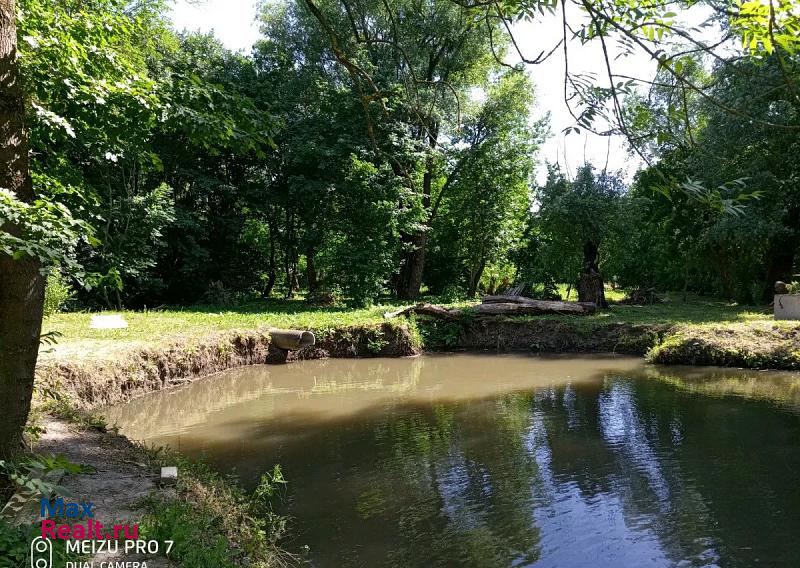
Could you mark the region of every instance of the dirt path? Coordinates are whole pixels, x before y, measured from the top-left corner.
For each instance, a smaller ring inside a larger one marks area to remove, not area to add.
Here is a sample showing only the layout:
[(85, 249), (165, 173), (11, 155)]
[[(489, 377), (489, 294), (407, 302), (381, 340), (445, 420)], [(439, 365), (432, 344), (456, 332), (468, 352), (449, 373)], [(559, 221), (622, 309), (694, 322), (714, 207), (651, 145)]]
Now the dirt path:
[[(114, 524), (137, 524), (143, 515), (137, 504), (153, 491), (158, 491), (158, 472), (139, 461), (140, 453), (124, 438), (90, 429), (82, 429), (65, 421), (51, 417), (46, 417), (43, 424), (45, 431), (35, 449), (38, 453), (48, 455), (62, 455), (72, 462), (92, 466), (97, 470), (90, 474), (65, 475), (61, 484), (75, 494), (75, 499), (90, 501), (94, 503), (95, 520), (108, 527)], [(165, 568), (171, 565), (164, 557), (125, 555), (120, 551), (119, 555), (99, 554), (94, 560), (146, 561), (149, 568)]]

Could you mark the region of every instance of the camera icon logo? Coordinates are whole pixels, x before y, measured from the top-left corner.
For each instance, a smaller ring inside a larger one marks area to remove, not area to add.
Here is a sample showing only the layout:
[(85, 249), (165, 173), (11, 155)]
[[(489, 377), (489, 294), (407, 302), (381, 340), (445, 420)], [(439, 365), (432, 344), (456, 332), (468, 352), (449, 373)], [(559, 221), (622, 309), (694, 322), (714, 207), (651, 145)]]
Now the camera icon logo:
[(36, 537), (31, 543), (30, 558), (31, 556), (31, 568), (52, 568), (53, 564), (52, 563), (53, 554), (51, 541), (48, 539), (44, 539), (41, 537)]

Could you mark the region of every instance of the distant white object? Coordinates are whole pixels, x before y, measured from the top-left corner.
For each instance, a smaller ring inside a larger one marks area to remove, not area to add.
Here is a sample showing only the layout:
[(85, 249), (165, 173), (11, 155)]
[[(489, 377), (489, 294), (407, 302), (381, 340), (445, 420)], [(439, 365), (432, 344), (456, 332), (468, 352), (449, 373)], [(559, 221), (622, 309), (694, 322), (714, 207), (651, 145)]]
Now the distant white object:
[(90, 328), (95, 329), (120, 329), (127, 328), (128, 324), (121, 315), (95, 315), (91, 317)]
[(800, 294), (776, 294), (774, 297), (774, 318), (777, 320), (800, 320)]

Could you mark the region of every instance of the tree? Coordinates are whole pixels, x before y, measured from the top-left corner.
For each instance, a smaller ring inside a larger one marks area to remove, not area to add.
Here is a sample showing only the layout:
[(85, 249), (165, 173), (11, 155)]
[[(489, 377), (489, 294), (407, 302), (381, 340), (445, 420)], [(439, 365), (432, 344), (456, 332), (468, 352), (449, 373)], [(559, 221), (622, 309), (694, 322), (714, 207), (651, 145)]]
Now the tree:
[[(86, 220), (72, 215), (70, 205), (79, 210), (92, 200), (82, 180), (82, 166), (88, 168), (87, 156), (96, 161), (113, 149), (103, 144), (122, 135), (126, 125), (118, 115), (117, 128), (94, 129), (92, 121), (109, 100), (126, 102), (111, 105), (116, 111), (135, 100), (127, 117), (136, 122), (150, 101), (151, 82), (132, 73), (116, 83), (104, 80), (104, 73), (126, 73), (140, 58), (141, 53), (123, 40), (135, 37), (140, 21), (152, 17), (152, 4), (143, 1), (133, 10), (120, 0), (102, 0), (94, 4), (91, 11), (82, 11), (80, 2), (25, 0), (19, 5), (7, 0), (0, 3), (0, 136), (3, 142), (0, 157), (0, 384), (0, 394), (8, 405), (0, 415), (0, 458), (19, 450), (23, 427), (29, 411), (40, 337), (43, 301), (44, 273), (60, 265), (77, 277), (83, 276), (74, 254), (77, 242), (91, 240), (91, 228)], [(70, 108), (69, 119), (61, 115)], [(20, 46), (17, 37), (25, 40)]]
[[(22, 449), (22, 430), (27, 419), (33, 388), (35, 364), (37, 360), (44, 299), (44, 280), (40, 271), (41, 265), (37, 257), (24, 253), (13, 255), (6, 249), (0, 251), (0, 400), (4, 401), (5, 408), (0, 414), (0, 459), (7, 459)], [(16, 9), (14, 0), (0, 0), (0, 102), (0, 191), (6, 194), (2, 197), (27, 205), (33, 203), (34, 195), (28, 160), (28, 133), (25, 121), (25, 97), (17, 55)], [(0, 230), (15, 238), (23, 238), (23, 228), (12, 219), (0, 218)]]
[[(775, 127), (775, 121), (797, 122), (800, 117), (800, 101), (791, 85), (798, 80), (798, 57), (785, 52), (762, 56), (760, 61), (745, 59), (715, 66), (707, 78), (714, 86), (711, 93), (724, 107), (742, 109), (745, 116), (736, 115), (701, 97), (684, 98), (681, 86), (663, 78), (647, 100), (636, 103), (629, 113), (636, 118), (637, 135), (648, 142), (649, 152), (657, 162), (655, 167), (641, 172), (632, 192), (651, 201), (648, 213), (639, 216), (650, 226), (650, 247), (661, 246), (661, 252), (650, 255), (659, 287), (674, 287), (677, 275), (681, 287), (716, 293), (741, 302), (769, 301), (775, 280), (791, 280), (800, 244), (800, 201), (796, 181), (799, 174), (793, 157), (798, 149), (800, 131)], [(688, 116), (683, 113), (677, 101), (688, 100)], [(669, 191), (665, 185), (681, 186), (682, 192)]]
[(599, 176), (594, 173), (592, 166), (587, 164), (578, 170), (575, 180), (570, 181), (555, 167), (550, 167), (546, 184), (537, 190), (536, 197), (539, 207), (535, 215), (536, 225), (540, 234), (546, 241), (544, 254), (545, 262), (553, 269), (555, 278), (577, 283), (579, 301), (594, 302), (600, 307), (609, 307), (605, 299), (603, 278), (600, 271), (601, 245), (608, 234), (624, 190), (622, 182), (616, 177), (603, 172)]
[(432, 261), (426, 269), (425, 283), (441, 292), (449, 286), (460, 285), (470, 298), (475, 295), (487, 266), (507, 264), (508, 251), (515, 247), (522, 233), (530, 204), (530, 184), (534, 169), (536, 153), (545, 128), (544, 121), (531, 122), (530, 111), (533, 104), (533, 86), (524, 72), (510, 71), (499, 75), (485, 90), (485, 100), (465, 106), (464, 123), (459, 132), (446, 145), (445, 158), (449, 165), (442, 167), (443, 180), (431, 213), (431, 249)]
[(417, 297), (421, 287), (431, 220), (440, 187), (443, 159), (441, 141), (455, 135), (461, 120), (461, 102), (468, 91), (485, 85), (491, 72), (499, 66), (491, 53), (504, 51), (505, 37), (496, 20), (476, 19), (472, 11), (447, 0), (424, 3), (395, 0), (391, 2), (335, 0), (317, 4), (312, 0), (307, 0), (306, 4), (329, 41), (330, 52), (347, 72), (352, 88), (363, 105), (367, 131), (374, 150), (391, 163), (396, 176), (402, 179), (408, 189), (407, 199), (397, 205), (418, 215), (414, 229), (401, 234), (403, 253), (395, 287), (398, 297), (406, 299)]

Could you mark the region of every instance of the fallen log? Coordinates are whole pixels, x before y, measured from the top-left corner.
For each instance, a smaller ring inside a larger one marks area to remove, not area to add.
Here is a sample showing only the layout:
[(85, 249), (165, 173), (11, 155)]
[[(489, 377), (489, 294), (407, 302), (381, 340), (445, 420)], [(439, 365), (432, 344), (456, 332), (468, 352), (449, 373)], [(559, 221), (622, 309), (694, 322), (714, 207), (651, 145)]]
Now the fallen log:
[(456, 309), (448, 309), (427, 303), (420, 303), (413, 306), (394, 312), (387, 312), (383, 315), (386, 319), (390, 319), (402, 316), (407, 316), (412, 313), (430, 316), (448, 320), (457, 320), (461, 314), (460, 310)]
[(481, 305), (521, 305), (529, 307), (534, 310), (539, 310), (531, 313), (544, 314), (589, 314), (594, 313), (597, 309), (596, 304), (589, 302), (569, 302), (559, 301), (537, 300), (530, 298), (518, 296), (483, 296)]
[(551, 306), (546, 306), (523, 303), (490, 303), (477, 305), (470, 308), (471, 313), (478, 316), (523, 315), (536, 315), (549, 314), (572, 315), (585, 315), (593, 312), (581, 306), (566, 305), (562, 302), (554, 302), (563, 305)]
[(449, 309), (427, 303), (420, 303), (398, 311), (385, 313), (384, 317), (388, 319), (415, 314), (429, 316), (450, 321), (455, 321), (468, 315), (483, 317), (499, 316), (556, 314), (567, 315), (586, 315), (596, 312), (596, 306), (592, 303), (583, 303), (536, 300), (525, 298), (518, 302), (510, 301), (501, 302), (494, 299), (506, 297), (498, 297), (486, 296), (490, 301), (463, 309)]

